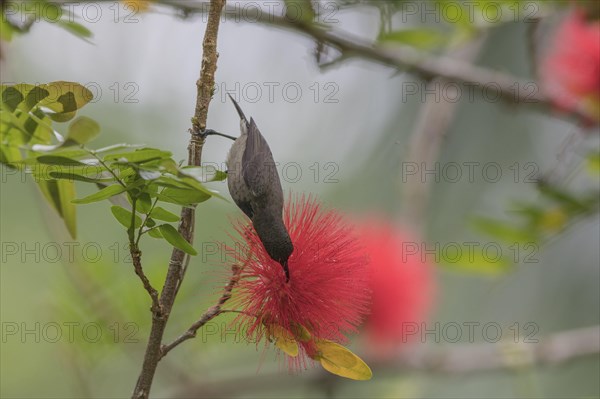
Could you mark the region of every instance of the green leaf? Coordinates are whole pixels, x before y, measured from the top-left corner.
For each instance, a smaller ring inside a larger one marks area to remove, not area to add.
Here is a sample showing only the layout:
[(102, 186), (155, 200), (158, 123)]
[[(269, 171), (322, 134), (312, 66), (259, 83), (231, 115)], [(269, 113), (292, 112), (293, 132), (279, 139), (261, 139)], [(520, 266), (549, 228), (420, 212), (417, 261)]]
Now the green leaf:
[(160, 231), (163, 236), (170, 244), (179, 249), (191, 255), (197, 255), (196, 251), (183, 237), (172, 225), (167, 224), (163, 224), (158, 227)]
[(452, 246), (448, 245), (444, 246), (443, 249), (438, 252), (437, 256), (440, 261), (441, 266), (457, 271), (480, 273), (490, 275), (496, 275), (510, 271), (514, 265), (513, 261), (502, 253), (506, 250), (498, 244), (491, 245), (489, 244), (480, 245), (478, 244), (470, 246), (457, 244)]
[(86, 179), (91, 179), (90, 182), (106, 182), (106, 183), (114, 181), (114, 177), (105, 173), (104, 172), (104, 168), (98, 165), (79, 165), (75, 166), (67, 165), (53, 165), (33, 164), (28, 170), (32, 173), (36, 180), (63, 179), (68, 181), (73, 176), (79, 176), (84, 178), (84, 180), (73, 177), (74, 180), (89, 181)]
[(197, 204), (208, 200), (211, 196), (201, 192), (191, 189), (170, 188), (166, 188), (165, 190), (156, 194), (157, 198), (162, 201), (184, 206), (189, 206)]
[(80, 181), (90, 183), (95, 183), (99, 182), (99, 180), (90, 178), (82, 175), (74, 174), (76, 173), (58, 172), (50, 172), (49, 174), (52, 179), (64, 180), (71, 181)]
[(7, 41), (5, 42), (9, 42), (12, 40), (13, 32), (16, 32), (8, 22), (3, 14), (1, 19), (0, 17), (0, 40)]
[(59, 180), (51, 180), (49, 181), (39, 181), (38, 186), (45, 197), (63, 220), (72, 238), (76, 238), (77, 229), (76, 228), (76, 207), (71, 203), (75, 195), (75, 189), (73, 181)]
[(76, 111), (84, 106), (93, 99), (93, 95), (91, 91), (79, 83), (64, 81), (58, 81), (43, 85), (38, 86), (46, 91), (50, 94), (41, 100), (37, 105), (54, 111), (54, 114), (48, 115), (55, 121), (63, 122), (72, 119), (75, 115)]
[[(128, 210), (116, 205), (111, 207), (111, 212), (118, 222), (128, 229), (131, 227), (132, 213)], [(142, 223), (142, 219), (137, 215), (135, 215), (135, 228), (139, 228)]]
[(215, 167), (210, 166), (206, 167), (192, 166), (186, 166), (181, 169), (181, 173), (187, 176), (193, 177), (196, 180), (200, 182), (205, 182), (222, 181), (227, 178), (227, 173), (216, 169)]
[(178, 188), (186, 190), (188, 190), (192, 188), (187, 184), (183, 182), (178, 178), (174, 176), (167, 176), (163, 175), (158, 179), (152, 182), (158, 185), (156, 186), (171, 188)]
[(569, 220), (569, 216), (561, 207), (555, 207), (545, 210), (536, 221), (539, 228), (546, 232), (558, 232), (565, 228)]
[[(3, 100), (0, 121), (0, 134), (2, 138), (0, 145), (2, 147), (10, 146), (19, 147), (27, 144), (31, 146), (38, 144), (49, 145), (54, 136), (52, 126), (52, 121), (44, 112), (37, 108), (31, 111), (22, 111), (20, 108), (26, 103), (16, 104), (19, 108), (15, 110), (7, 110), (8, 107), (4, 101), (13, 101), (4, 97), (9, 92), (16, 92), (21, 95), (14, 87), (10, 87), (3, 91)], [(20, 97), (14, 101), (21, 101), (24, 99)]]
[(152, 201), (150, 195), (147, 193), (141, 193), (137, 198), (137, 200), (136, 207), (138, 211), (144, 214), (146, 214), (151, 211), (152, 205)]
[[(0, 87), (2, 98), (1, 109), (14, 113), (19, 109), (28, 112), (37, 102), (31, 104), (31, 101), (25, 101), (30, 92), (34, 90), (36, 86), (28, 84), (19, 84), (15, 85), (1, 85)], [(48, 94), (46, 91), (45, 93), (46, 97)]]
[(536, 235), (532, 232), (524, 228), (516, 227), (510, 225), (504, 222), (486, 218), (475, 218), (472, 222), (476, 229), (497, 239), (510, 243), (514, 243), (518, 242), (522, 243), (535, 242), (537, 239)]
[(378, 39), (379, 42), (394, 42), (423, 49), (429, 49), (437, 47), (447, 43), (448, 35), (432, 29), (404, 29), (383, 34)]
[(355, 380), (370, 380), (372, 377), (372, 372), (368, 365), (360, 358), (348, 349), (334, 342), (327, 340), (319, 340), (315, 342), (318, 352), (317, 360), (319, 360), (324, 369), (335, 375)]
[(180, 220), (180, 217), (168, 211), (161, 207), (156, 206), (152, 211), (149, 216), (155, 219), (168, 222), (176, 222)]
[(163, 159), (171, 157), (171, 152), (156, 149), (148, 148), (142, 149), (130, 152), (111, 154), (104, 157), (104, 160), (109, 161), (122, 161), (134, 163), (141, 163), (159, 159)]
[(84, 158), (86, 159), (90, 159), (90, 155), (88, 151), (84, 149), (78, 148), (72, 148), (74, 147), (66, 148), (59, 145), (55, 146), (49, 146), (49, 148), (36, 148), (34, 151), (44, 153), (50, 155), (62, 156), (67, 158), (76, 159)]
[(150, 237), (158, 239), (162, 239), (164, 238), (159, 229), (160, 228), (153, 228), (147, 231)]
[(126, 191), (126, 188), (118, 184), (114, 184), (104, 188), (97, 192), (81, 199), (76, 199), (71, 202), (78, 204), (87, 204), (100, 201), (122, 193)]
[(193, 177), (192, 177), (182, 176), (184, 177), (180, 177), (181, 182), (182, 182), (187, 185), (187, 186), (210, 196), (214, 196), (224, 200), (226, 199), (217, 192), (209, 189), (203, 185), (203, 184)]
[(94, 153), (98, 154), (107, 152), (111, 152), (121, 150), (132, 148), (139, 149), (143, 148), (143, 145), (136, 144), (132, 144), (120, 143), (101, 148), (94, 151)]
[(85, 164), (77, 160), (62, 156), (52, 155), (41, 155), (36, 158), (36, 161), (41, 164), (48, 165), (73, 166), (85, 166)]
[(60, 26), (76, 36), (84, 39), (92, 37), (92, 32), (84, 26), (74, 21), (61, 19), (56, 23)]
[(590, 174), (599, 175), (600, 173), (600, 152), (596, 152), (589, 155), (586, 159), (586, 165), (588, 170)]
[(100, 131), (100, 127), (98, 123), (92, 119), (87, 117), (82, 116), (76, 119), (70, 124), (66, 140), (63, 145), (67, 145), (71, 143), (81, 145), (85, 144), (94, 138), (98, 135)]
[(557, 187), (542, 181), (538, 182), (538, 188), (540, 192), (543, 196), (552, 200), (562, 205), (567, 212), (576, 214), (581, 213), (588, 212), (589, 206), (584, 203), (570, 193)]

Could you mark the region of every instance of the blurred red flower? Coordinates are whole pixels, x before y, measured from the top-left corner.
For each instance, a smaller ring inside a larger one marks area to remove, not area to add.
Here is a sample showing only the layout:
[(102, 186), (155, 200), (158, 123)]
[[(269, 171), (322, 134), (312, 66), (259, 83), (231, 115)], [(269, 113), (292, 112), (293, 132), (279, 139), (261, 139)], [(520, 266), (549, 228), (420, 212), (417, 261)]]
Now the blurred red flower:
[(600, 21), (587, 21), (585, 13), (582, 9), (574, 8), (564, 19), (561, 23), (553, 38), (549, 52), (541, 66), (541, 81), (545, 92), (555, 103), (559, 107), (566, 110), (580, 109), (593, 120), (600, 121)]
[(408, 231), (395, 229), (392, 225), (381, 220), (372, 219), (363, 223), (360, 229), (360, 239), (365, 245), (367, 253), (370, 257), (372, 302), (370, 314), (367, 319), (365, 327), (369, 344), (374, 351), (381, 355), (392, 354), (391, 350), (399, 344), (407, 342), (417, 336), (413, 333), (421, 328), (421, 323), (425, 322), (432, 305), (435, 287), (432, 267), (426, 260), (421, 250), (423, 246)]
[[(294, 250), (289, 260), (290, 280), (287, 284), (282, 265), (269, 257), (251, 224), (247, 222), (240, 222), (234, 225), (240, 236), (235, 246), (243, 246), (246, 252), (240, 262), (244, 264), (233, 303), (244, 312), (238, 319), (250, 342), (267, 338), (281, 328), (290, 333), (298, 343), (298, 356), (287, 356), (290, 370), (306, 368), (309, 358), (315, 359), (316, 351), (315, 342), (319, 340), (329, 340), (340, 343), (346, 341), (346, 334), (354, 332), (368, 311), (369, 299), (369, 276), (368, 259), (361, 244), (353, 230), (336, 211), (324, 210), (313, 198), (299, 197), (292, 206), (289, 200), (284, 212), (284, 221), (293, 242)], [(309, 340), (301, 330), (307, 331), (311, 335)]]

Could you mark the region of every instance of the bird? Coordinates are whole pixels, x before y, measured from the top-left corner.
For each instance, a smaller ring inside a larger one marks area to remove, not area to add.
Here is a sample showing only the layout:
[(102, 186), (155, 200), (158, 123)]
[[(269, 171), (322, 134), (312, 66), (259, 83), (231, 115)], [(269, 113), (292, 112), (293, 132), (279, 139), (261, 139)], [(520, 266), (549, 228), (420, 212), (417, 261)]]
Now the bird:
[(290, 278), (288, 261), (294, 249), (289, 233), (283, 221), (283, 213), (284, 197), (280, 180), (272, 153), (267, 142), (259, 130), (253, 118), (248, 121), (241, 108), (228, 92), (230, 98), (240, 118), (240, 136), (236, 138), (210, 129), (204, 130), (203, 135), (218, 135), (232, 139), (234, 142), (227, 156), (227, 178), (230, 195), (236, 204), (249, 218), (268, 255), (282, 266), (286, 277), (286, 283)]

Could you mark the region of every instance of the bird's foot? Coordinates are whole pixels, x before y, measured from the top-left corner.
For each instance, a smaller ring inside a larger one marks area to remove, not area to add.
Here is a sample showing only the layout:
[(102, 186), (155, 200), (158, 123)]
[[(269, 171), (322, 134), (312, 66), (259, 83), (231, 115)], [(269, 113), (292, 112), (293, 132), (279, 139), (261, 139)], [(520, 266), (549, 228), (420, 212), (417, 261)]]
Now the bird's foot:
[(200, 133), (201, 135), (205, 137), (211, 135), (216, 135), (230, 139), (234, 141), (238, 138), (229, 135), (218, 132), (212, 129), (205, 129), (204, 131)]

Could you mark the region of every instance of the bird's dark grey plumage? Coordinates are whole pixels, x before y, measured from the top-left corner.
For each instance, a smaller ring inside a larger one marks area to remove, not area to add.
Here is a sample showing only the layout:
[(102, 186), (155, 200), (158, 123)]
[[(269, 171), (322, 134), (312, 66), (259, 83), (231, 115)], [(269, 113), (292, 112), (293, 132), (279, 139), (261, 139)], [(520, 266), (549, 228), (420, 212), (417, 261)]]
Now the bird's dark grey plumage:
[(268, 144), (260, 132), (253, 119), (247, 120), (243, 112), (235, 100), (229, 96), (239, 114), (241, 135), (234, 142), (227, 157), (228, 177), (228, 188), (233, 199), (240, 209), (250, 218), (257, 233), (270, 257), (278, 262), (283, 266), (286, 277), (289, 281), (288, 259), (293, 251), (293, 246), (287, 230), (283, 222), (283, 193), (275, 162)]

